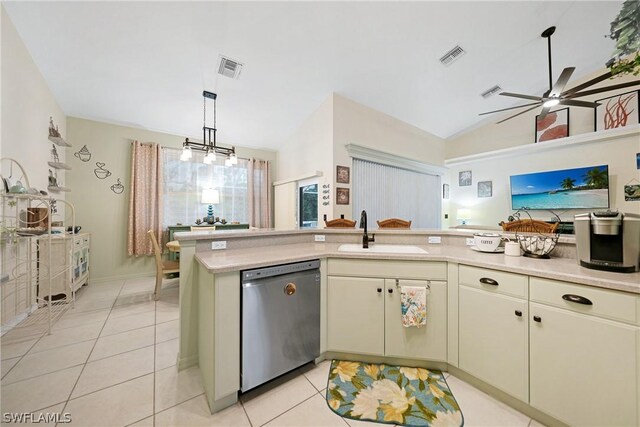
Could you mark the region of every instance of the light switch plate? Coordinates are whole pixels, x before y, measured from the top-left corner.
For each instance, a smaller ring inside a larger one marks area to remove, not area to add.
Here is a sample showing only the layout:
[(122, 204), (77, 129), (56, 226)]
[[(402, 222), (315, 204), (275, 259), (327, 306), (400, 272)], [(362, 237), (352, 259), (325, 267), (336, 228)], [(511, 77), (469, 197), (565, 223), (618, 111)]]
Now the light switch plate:
[(325, 242), (326, 240), (326, 236), (324, 235), (314, 235), (314, 238), (315, 242)]
[(475, 239), (473, 238), (466, 238), (466, 245), (469, 246), (474, 246), (475, 244)]
[(441, 242), (441, 237), (439, 236), (429, 236), (428, 239), (428, 243), (431, 244), (440, 244)]
[(217, 250), (226, 249), (227, 245), (227, 242), (225, 241), (215, 241), (211, 243), (211, 249), (213, 250)]

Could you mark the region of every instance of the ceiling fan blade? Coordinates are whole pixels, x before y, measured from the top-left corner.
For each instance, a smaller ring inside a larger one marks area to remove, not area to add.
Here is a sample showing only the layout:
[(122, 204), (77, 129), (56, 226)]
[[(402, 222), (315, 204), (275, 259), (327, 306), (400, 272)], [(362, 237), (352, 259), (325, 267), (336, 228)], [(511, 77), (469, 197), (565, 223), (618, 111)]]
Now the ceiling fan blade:
[(532, 100), (540, 101), (543, 99), (540, 97), (522, 94), (513, 93), (505, 92), (501, 92), (500, 95), (505, 96), (514, 97)]
[(628, 82), (595, 89), (590, 90), (571, 94), (567, 96), (570, 98), (575, 98), (599, 93), (623, 88), (633, 86), (640, 85), (640, 80), (635, 80), (637, 81)]
[(612, 76), (610, 70), (602, 75), (599, 76), (593, 79), (579, 85), (567, 90), (560, 95), (563, 97), (567, 97), (567, 96), (580, 91), (588, 87), (605, 80)]
[(548, 96), (550, 97), (557, 98), (559, 97), (574, 71), (575, 71), (575, 67), (566, 67), (562, 72), (555, 84), (553, 86)]
[(530, 111), (536, 108), (539, 104), (536, 105), (521, 112), (504, 119), (496, 123), (497, 124), (499, 124), (508, 120)]
[(560, 101), (561, 106), (562, 105), (575, 106), (581, 107), (594, 108), (598, 106), (599, 104), (594, 102), (590, 102), (571, 99), (564, 99)]
[(540, 114), (537, 116), (537, 120), (541, 120), (544, 119), (549, 112), (549, 110), (553, 107), (543, 107)]
[(483, 115), (490, 114), (498, 112), (506, 111), (519, 108), (535, 105), (540, 105), (540, 102), (536, 102), (534, 103), (527, 104), (511, 107), (502, 109), (486, 112), (481, 113), (478, 115)]

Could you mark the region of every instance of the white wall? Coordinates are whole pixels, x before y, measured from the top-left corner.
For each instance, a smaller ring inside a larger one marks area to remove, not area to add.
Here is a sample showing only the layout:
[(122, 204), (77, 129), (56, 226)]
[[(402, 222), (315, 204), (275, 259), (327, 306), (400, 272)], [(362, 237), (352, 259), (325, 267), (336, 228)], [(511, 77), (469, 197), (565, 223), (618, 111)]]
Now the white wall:
[[(130, 187), (131, 143), (134, 139), (143, 142), (154, 142), (166, 147), (181, 147), (185, 137), (140, 129), (69, 117), (67, 121), (68, 139), (73, 146), (68, 156), (69, 162), (73, 169), (68, 172), (68, 182), (72, 190), (66, 198), (75, 205), (77, 224), (81, 225), (83, 230), (92, 234), (91, 281), (152, 274), (155, 270), (153, 257), (128, 257), (127, 252), (127, 228)], [(239, 157), (253, 157), (276, 162), (276, 155), (274, 151), (254, 149), (236, 146), (236, 151)], [(102, 162), (112, 175), (103, 180), (97, 178), (94, 173), (96, 162)], [(72, 154), (81, 149), (85, 144), (92, 155), (90, 161), (85, 163)], [(110, 188), (119, 177), (126, 190), (121, 194), (115, 194)], [(277, 170), (277, 166), (272, 164), (273, 171)], [(228, 146), (222, 141), (221, 145)]]
[[(445, 211), (451, 215), (450, 225), (456, 225), (461, 222), (456, 218), (457, 208), (470, 208), (473, 216), (468, 223), (482, 225), (495, 226), (511, 214), (510, 189), (509, 177), (516, 174), (608, 164), (610, 177), (610, 207), (625, 212), (640, 213), (640, 202), (624, 202), (623, 186), (633, 179), (640, 180), (640, 171), (636, 169), (635, 156), (640, 150), (640, 138), (636, 135), (610, 141), (571, 146), (557, 150), (522, 156), (484, 160), (454, 167), (450, 169), (451, 191), (451, 200)], [(491, 123), (446, 142), (448, 159), (495, 150), (534, 143), (534, 120), (540, 109), (535, 110), (500, 124)], [(594, 133), (594, 111), (588, 108), (570, 107), (570, 136)], [(477, 198), (477, 185), (478, 181), (493, 181), (493, 198)], [(472, 187), (458, 187), (458, 172), (462, 170), (471, 170), (473, 174)], [(583, 98), (587, 100), (595, 100), (639, 89), (640, 85), (624, 89), (604, 93)], [(635, 80), (638, 76), (623, 76), (597, 85), (593, 88)], [(569, 210), (560, 215), (563, 220), (571, 221), (574, 215), (584, 210)], [(545, 211), (532, 211), (533, 216), (545, 220), (550, 219), (551, 214)], [(583, 80), (587, 80), (605, 72), (604, 68)], [(506, 116), (496, 114), (494, 118), (497, 122)], [(582, 80), (571, 84), (579, 84)]]
[[(422, 162), (442, 166), (445, 158), (445, 144), (443, 140), (423, 130), (401, 121), (395, 118), (339, 95), (334, 95), (333, 161), (332, 176), (332, 200), (335, 204), (335, 186), (352, 188), (352, 182), (348, 185), (335, 183), (335, 165), (352, 166), (351, 160), (345, 147), (349, 143), (368, 147), (373, 149)], [(344, 214), (346, 218), (359, 219), (359, 215), (354, 215), (352, 211), (352, 205), (334, 205), (333, 214), (336, 218)]]
[[(1, 156), (15, 159), (25, 168), (31, 186), (46, 191), (48, 183), (48, 167), (47, 162), (51, 160), (51, 150), (52, 144), (48, 139), (49, 119), (51, 115), (62, 136), (66, 137), (66, 117), (54, 97), (47, 84), (22, 41), (7, 13), (2, 7), (1, 16), (1, 85), (2, 89), (1, 106), (1, 137), (0, 150)], [(65, 148), (57, 147), (60, 161), (65, 162)], [(58, 178), (64, 185), (66, 180), (64, 171), (59, 171)], [(64, 200), (64, 192), (53, 195)], [(2, 175), (9, 175), (9, 171), (1, 170)], [(6, 169), (7, 162), (1, 162)]]

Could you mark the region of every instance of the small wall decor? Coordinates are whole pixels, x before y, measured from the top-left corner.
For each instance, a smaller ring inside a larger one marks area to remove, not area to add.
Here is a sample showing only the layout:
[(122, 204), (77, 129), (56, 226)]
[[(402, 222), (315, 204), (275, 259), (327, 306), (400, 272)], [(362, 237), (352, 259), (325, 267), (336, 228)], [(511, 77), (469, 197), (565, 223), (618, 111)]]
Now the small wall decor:
[(472, 184), (472, 173), (471, 169), (466, 171), (460, 171), (459, 174), (459, 186), (471, 186)]
[(625, 200), (626, 201), (640, 201), (640, 185), (636, 184), (628, 184), (624, 186)]
[(492, 181), (480, 181), (482, 182), (478, 182), (477, 195), (477, 197), (492, 197)]
[(638, 124), (640, 120), (639, 101), (639, 95), (640, 91), (633, 91), (595, 101), (600, 104), (595, 108), (595, 131), (624, 127), (630, 125)]
[(52, 117), (51, 115), (50, 117), (49, 136), (54, 137), (61, 137), (61, 135), (58, 129), (58, 126), (54, 126), (54, 125)]
[(345, 166), (336, 166), (336, 182), (338, 183), (345, 184), (349, 184), (350, 180), (350, 168)]
[(350, 196), (350, 192), (349, 188), (336, 187), (336, 204), (343, 205), (348, 205), (349, 203)]
[(110, 187), (113, 192), (117, 194), (119, 194), (123, 193), (124, 189), (124, 187), (121, 183), (120, 178), (118, 178), (116, 184), (114, 184)]
[(96, 162), (96, 166), (98, 166), (95, 170), (94, 168), (94, 173), (98, 179), (105, 179), (111, 175), (110, 171), (104, 168), (105, 164), (105, 163), (100, 162)]
[(535, 143), (539, 142), (562, 138), (569, 136), (569, 108), (563, 109), (548, 113), (543, 119), (539, 119), (539, 115), (536, 116), (535, 123)]
[(449, 194), (450, 190), (449, 188), (449, 184), (443, 184), (443, 199), (449, 199)]
[(52, 144), (52, 151), (51, 149), (52, 160), (53, 162), (58, 163), (59, 161), (59, 157), (55, 144)]
[(54, 174), (54, 172), (50, 169), (49, 168), (48, 184), (49, 186), (56, 187), (58, 186), (57, 179), (57, 178)]
[(75, 157), (79, 159), (84, 162), (88, 162), (91, 158), (91, 154), (88, 149), (86, 145), (84, 145), (79, 151), (74, 153)]

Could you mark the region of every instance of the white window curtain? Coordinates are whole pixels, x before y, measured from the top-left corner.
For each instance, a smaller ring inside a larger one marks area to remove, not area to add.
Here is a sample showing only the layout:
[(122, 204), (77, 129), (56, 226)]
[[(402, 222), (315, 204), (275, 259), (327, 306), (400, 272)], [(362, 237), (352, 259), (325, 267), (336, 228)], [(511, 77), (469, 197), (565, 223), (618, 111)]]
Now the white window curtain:
[(208, 204), (201, 203), (202, 190), (206, 188), (213, 188), (219, 190), (219, 203), (213, 206), (213, 216), (225, 220), (229, 223), (233, 221), (247, 223), (249, 219), (248, 212), (249, 203), (248, 198), (248, 169), (247, 160), (238, 158), (238, 165), (230, 166), (224, 166), (224, 156), (218, 156), (217, 161), (210, 165), (203, 163), (204, 153), (194, 151), (192, 159), (188, 161), (180, 161), (181, 150), (163, 147), (164, 181), (163, 227), (180, 223), (184, 225), (195, 225), (195, 221), (207, 216)]
[(439, 229), (441, 225), (441, 213), (440, 176), (416, 172), (353, 158), (353, 219), (359, 219), (362, 210), (366, 210), (370, 229), (376, 229), (376, 221), (391, 218), (398, 218), (412, 221), (411, 228), (432, 228)]
[(271, 171), (270, 162), (253, 158), (247, 161), (248, 175), (248, 214), (250, 227), (267, 228), (271, 227)]

